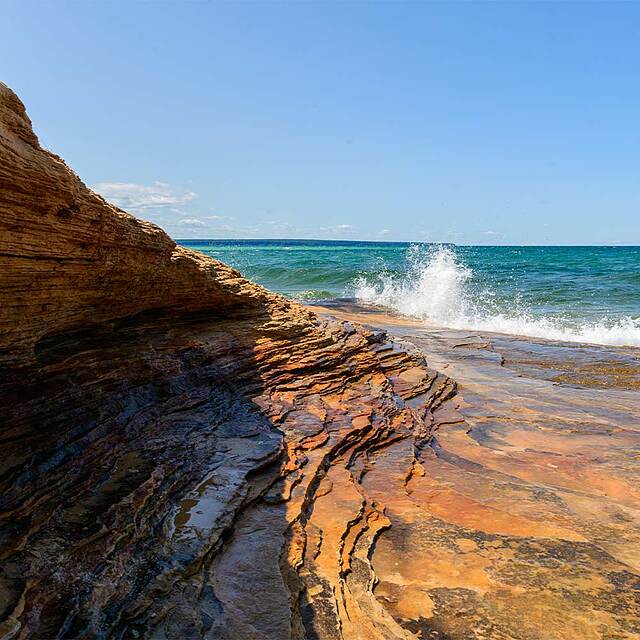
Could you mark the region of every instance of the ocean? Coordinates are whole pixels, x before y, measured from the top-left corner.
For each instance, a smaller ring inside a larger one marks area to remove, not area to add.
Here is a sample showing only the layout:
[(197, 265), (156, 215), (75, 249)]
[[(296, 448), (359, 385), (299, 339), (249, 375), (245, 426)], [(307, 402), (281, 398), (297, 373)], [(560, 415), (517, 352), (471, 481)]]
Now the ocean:
[(561, 247), (555, 246), (515, 247), (466, 246), (340, 241), (290, 240), (178, 240), (180, 244), (202, 252), (237, 268), (246, 276), (271, 290), (300, 301), (316, 301), (340, 298), (353, 298), (363, 303), (383, 306), (397, 313), (422, 319), (431, 325), (463, 329), (473, 329), (559, 340), (618, 345), (640, 346), (640, 247)]

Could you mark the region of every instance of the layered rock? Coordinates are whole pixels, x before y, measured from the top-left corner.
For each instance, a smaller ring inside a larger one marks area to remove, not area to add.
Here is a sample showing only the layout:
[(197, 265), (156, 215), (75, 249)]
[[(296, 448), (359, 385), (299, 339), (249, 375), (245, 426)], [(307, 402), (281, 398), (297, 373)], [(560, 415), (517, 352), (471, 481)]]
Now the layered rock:
[(125, 317), (150, 310), (169, 309), (182, 313), (209, 310), (220, 312), (229, 307), (284, 303), (243, 278), (234, 270), (221, 263), (177, 245), (157, 226), (140, 220), (113, 206), (87, 188), (59, 157), (41, 148), (22, 103), (12, 91), (0, 82), (0, 282), (2, 309), (0, 317), (0, 364), (15, 363), (30, 358), (37, 341), (49, 335)]
[(640, 423), (640, 394), (632, 389), (640, 371), (640, 350), (554, 342), (502, 335), (434, 328), (343, 303), (329, 309), (332, 316), (384, 326), (427, 353), (431, 364), (457, 379), (455, 411), (449, 403), (436, 412), (437, 429), (426, 447), (421, 447), (408, 482), (393, 481), (395, 468), (402, 467), (407, 456), (407, 440), (391, 443), (361, 483), (368, 496), (384, 500), (390, 526), (380, 534), (370, 561), (378, 581), (373, 594), (405, 629), (422, 638), (589, 640), (640, 638)]
[[(179, 247), (158, 228), (117, 209), (86, 188), (58, 157), (40, 148), (19, 98), (0, 84), (0, 638), (205, 638), (223, 640), (349, 639), (520, 640), (630, 639), (640, 637), (640, 502), (637, 457), (640, 446), (639, 358), (636, 350), (606, 350), (435, 330), (353, 307), (327, 309), (321, 316), (260, 288), (220, 262)], [(390, 323), (396, 339), (365, 325)]]
[(362, 482), (392, 444), (404, 443), (389, 472), (389, 481), (403, 485), (412, 477), (418, 453), (430, 439), (439, 408), (455, 394), (453, 381), (429, 368), (420, 353), (393, 343), (386, 335), (344, 322), (326, 320), (249, 282), (224, 264), (176, 246), (160, 229), (126, 214), (87, 189), (59, 158), (40, 147), (19, 99), (5, 86), (0, 87), (0, 501), (0, 638), (225, 638), (230, 639), (327, 638), (406, 638), (412, 636), (372, 593), (377, 582), (370, 558), (378, 534), (390, 525), (383, 496), (369, 492)]

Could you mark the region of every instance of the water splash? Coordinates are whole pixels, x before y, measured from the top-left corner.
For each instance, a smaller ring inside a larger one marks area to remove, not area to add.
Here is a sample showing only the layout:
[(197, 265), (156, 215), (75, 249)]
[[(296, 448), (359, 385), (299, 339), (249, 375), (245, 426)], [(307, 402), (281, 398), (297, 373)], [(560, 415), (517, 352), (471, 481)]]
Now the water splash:
[(403, 272), (393, 272), (383, 267), (374, 274), (364, 274), (354, 281), (355, 297), (362, 302), (384, 306), (406, 315), (422, 319), (432, 324), (460, 329), (473, 329), (558, 340), (616, 345), (640, 346), (640, 319), (627, 316), (612, 318), (603, 317), (593, 321), (579, 321), (568, 316), (535, 314), (525, 306), (517, 295), (511, 300), (499, 300), (490, 287), (484, 287), (475, 282), (473, 271), (462, 263), (452, 247), (414, 245), (407, 251), (407, 269)]

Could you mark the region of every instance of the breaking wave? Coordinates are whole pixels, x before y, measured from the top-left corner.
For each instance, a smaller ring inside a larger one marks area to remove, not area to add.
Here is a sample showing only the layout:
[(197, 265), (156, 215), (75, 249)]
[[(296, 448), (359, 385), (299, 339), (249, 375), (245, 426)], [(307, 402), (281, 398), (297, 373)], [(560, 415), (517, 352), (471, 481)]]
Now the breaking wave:
[(401, 273), (391, 271), (383, 267), (377, 273), (360, 275), (354, 282), (355, 296), (361, 302), (383, 306), (405, 315), (419, 318), (436, 325), (459, 329), (472, 329), (566, 341), (616, 345), (640, 346), (640, 318), (628, 316), (613, 318), (602, 317), (592, 321), (579, 320), (561, 315), (544, 315), (528, 309), (517, 294), (510, 300), (499, 300), (494, 291), (475, 282), (473, 271), (462, 262), (451, 247), (414, 245), (407, 252), (407, 270)]

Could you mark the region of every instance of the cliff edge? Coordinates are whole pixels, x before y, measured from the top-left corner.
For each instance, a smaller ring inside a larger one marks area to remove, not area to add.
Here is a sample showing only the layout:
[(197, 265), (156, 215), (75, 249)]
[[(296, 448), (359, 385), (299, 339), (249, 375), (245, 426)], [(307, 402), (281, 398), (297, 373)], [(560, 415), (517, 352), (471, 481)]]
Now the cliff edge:
[(134, 315), (143, 311), (167, 309), (181, 314), (207, 310), (219, 313), (231, 307), (260, 305), (266, 302), (288, 304), (242, 278), (237, 271), (213, 259), (179, 246), (157, 226), (138, 219), (112, 205), (86, 187), (59, 157), (41, 147), (21, 100), (5, 85), (0, 83), (0, 351), (0, 364), (29, 361), (37, 341), (49, 335)]

